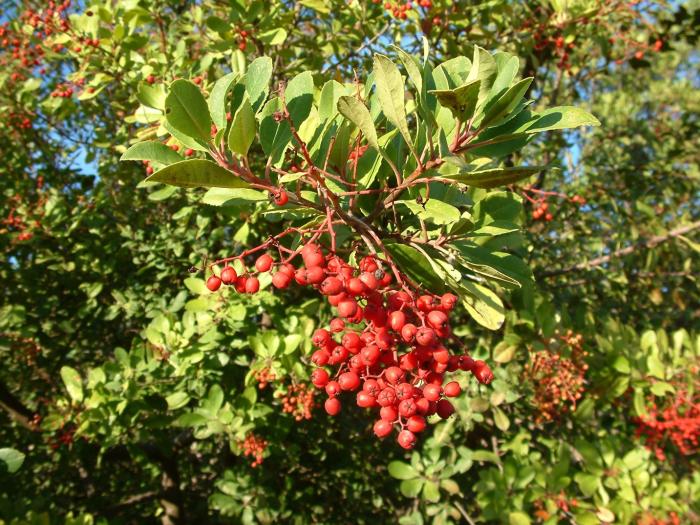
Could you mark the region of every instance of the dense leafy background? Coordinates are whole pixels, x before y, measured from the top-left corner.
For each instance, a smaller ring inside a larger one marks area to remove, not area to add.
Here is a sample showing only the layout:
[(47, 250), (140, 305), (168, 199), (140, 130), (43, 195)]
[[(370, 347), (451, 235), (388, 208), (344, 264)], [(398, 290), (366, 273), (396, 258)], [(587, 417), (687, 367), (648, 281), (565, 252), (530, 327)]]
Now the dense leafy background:
[[(696, 3), (571, 1), (470, 3), (435, 0), (431, 9), (414, 7), (403, 21), (370, 0), (238, 1), (123, 0), (68, 7), (69, 29), (40, 36), (25, 10), (47, 8), (29, 1), (4, 4), (0, 81), (0, 190), (2, 194), (0, 344), (0, 449), (3, 462), (0, 517), (11, 523), (49, 522), (396, 523), (696, 523), (700, 512), (697, 445), (682, 451), (668, 438), (648, 449), (637, 418), (686, 396), (679, 413), (698, 420), (699, 302), (697, 279), (700, 220), (698, 213), (699, 88)], [(469, 43), (522, 56), (523, 75), (536, 77), (530, 94), (544, 106), (572, 104), (598, 115), (603, 126), (582, 132), (546, 133), (512, 162), (556, 163), (562, 170), (539, 176), (535, 188), (547, 192), (552, 221), (534, 220), (527, 200), (527, 242), (512, 246), (533, 265), (537, 286), (508, 295), (505, 327), (494, 333), (478, 327), (464, 311), (457, 332), (476, 355), (491, 360), (497, 379), (489, 388), (470, 383), (455, 418), (438, 425), (411, 455), (369, 436), (369, 419), (349, 409), (334, 421), (317, 409), (314, 419), (299, 421), (283, 411), (274, 391), (307, 379), (308, 335), (328, 315), (314, 298), (295, 292), (216, 300), (186, 270), (204, 259), (264, 240), (275, 219), (235, 206), (216, 207), (201, 204), (203, 191), (141, 186), (143, 167), (117, 159), (152, 118), (142, 103), (153, 89), (176, 77), (217, 79), (241, 61), (264, 55), (274, 56), (274, 83), (310, 69), (318, 85), (331, 78), (347, 81), (371, 71), (372, 51), (390, 53), (393, 42), (420, 55), (423, 34), (440, 60), (467, 53)], [(553, 373), (532, 371), (545, 349), (573, 364), (585, 379), (581, 399), (548, 410), (542, 403)], [(249, 431), (269, 441), (263, 464), (253, 470), (238, 444)], [(277, 382), (260, 391), (250, 371), (267, 365), (277, 372)], [(36, 67), (22, 62), (29, 45), (46, 51)], [(560, 338), (569, 332), (582, 336), (582, 350)], [(51, 96), (70, 87), (72, 97)], [(250, 32), (242, 51), (240, 30)], [(563, 198), (583, 196), (583, 206)]]

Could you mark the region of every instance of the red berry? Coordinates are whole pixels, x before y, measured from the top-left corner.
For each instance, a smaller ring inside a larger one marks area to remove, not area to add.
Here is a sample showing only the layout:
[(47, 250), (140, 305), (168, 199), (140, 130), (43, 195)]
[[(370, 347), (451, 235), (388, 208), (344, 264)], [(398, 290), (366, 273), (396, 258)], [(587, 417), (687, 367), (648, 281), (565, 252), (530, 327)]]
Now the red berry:
[(406, 323), (406, 315), (401, 311), (393, 311), (389, 316), (389, 325), (393, 331), (400, 333), (402, 329)]
[(189, 148), (184, 151), (185, 158), (186, 157), (190, 157), (194, 155), (194, 150), (191, 148)]
[(225, 266), (221, 272), (221, 279), (224, 284), (228, 285), (235, 284), (237, 278), (237, 274), (234, 268), (230, 266)]
[(325, 295), (336, 295), (342, 292), (344, 288), (342, 282), (336, 277), (331, 276), (326, 278), (320, 285), (320, 291)]
[(437, 402), (437, 413), (441, 419), (445, 419), (449, 418), (455, 411), (454, 407), (447, 399), (442, 399)]
[(329, 374), (325, 369), (321, 368), (316, 368), (311, 375), (311, 380), (314, 385), (319, 388), (322, 388), (328, 384), (329, 380)]
[(249, 294), (253, 294), (258, 292), (260, 287), (259, 281), (257, 277), (251, 276), (246, 280), (245, 287), (245, 292)]
[(354, 372), (345, 372), (338, 377), (338, 382), (342, 390), (356, 390), (360, 385), (360, 380), (358, 374)]
[(418, 330), (416, 326), (410, 323), (406, 323), (401, 330), (401, 336), (405, 343), (411, 343), (414, 339), (416, 335)]
[(273, 261), (272, 257), (268, 254), (263, 254), (256, 260), (255, 265), (256, 269), (260, 272), (265, 272), (269, 271), (272, 265)]
[[(285, 190), (280, 188), (274, 195), (273, 198), (275, 204), (279, 206), (283, 206), (288, 203), (288, 199), (289, 201), (288, 195)], [(241, 44), (244, 45), (246, 44)]]
[(279, 271), (273, 275), (272, 282), (273, 286), (278, 289), (284, 289), (288, 287), (291, 282), (291, 279), (287, 273)]
[(352, 278), (348, 280), (346, 287), (348, 293), (354, 296), (358, 296), (363, 294), (366, 290), (365, 284), (358, 278)]
[(353, 317), (357, 312), (358, 306), (356, 300), (348, 299), (350, 300), (345, 300), (338, 304), (338, 313), (341, 317), (348, 318)]
[(398, 367), (394, 366), (386, 369), (384, 373), (384, 376), (388, 382), (392, 384), (396, 384), (402, 381), (405, 375), (404, 371)]
[(416, 413), (417, 409), (414, 399), (403, 399), (399, 404), (399, 414), (403, 417), (411, 417)]
[(426, 427), (426, 423), (425, 418), (419, 415), (414, 415), (410, 417), (409, 416), (406, 426), (408, 430), (414, 433), (419, 433), (423, 431)]
[(438, 385), (432, 384), (428, 384), (423, 387), (423, 396), (430, 401), (438, 401), (442, 393), (442, 388)]
[(402, 430), (398, 436), (397, 441), (401, 447), (408, 450), (414, 447), (416, 442), (416, 438), (414, 434), (409, 430)]
[(377, 397), (377, 402), (380, 406), (385, 407), (394, 405), (396, 401), (396, 397), (395, 393), (393, 389), (389, 387), (387, 387), (380, 392)]
[(441, 298), (440, 302), (443, 309), (449, 311), (453, 309), (459, 299), (452, 293), (445, 293)]
[(340, 385), (339, 385), (337, 381), (329, 381), (326, 385), (325, 390), (328, 395), (332, 397), (340, 393), (341, 391)]
[(358, 278), (363, 282), (367, 289), (374, 290), (378, 287), (379, 283), (373, 272), (363, 272)]
[(354, 354), (358, 352), (362, 345), (362, 342), (359, 335), (354, 332), (348, 332), (343, 335), (341, 342), (344, 347)]
[(327, 364), (329, 360), (330, 356), (329, 352), (323, 349), (315, 351), (312, 355), (311, 360), (315, 365), (319, 366), (323, 366)]
[(422, 346), (430, 346), (436, 342), (436, 336), (435, 332), (430, 328), (426, 327), (422, 327), (417, 330), (415, 337), (416, 342)]
[(456, 381), (452, 381), (445, 385), (444, 390), (445, 396), (450, 397), (456, 397), (460, 395), (461, 389), (460, 385)]
[(488, 364), (480, 360), (474, 362), (472, 369), (472, 372), (479, 382), (487, 385), (493, 380), (494, 376)]
[(379, 419), (381, 420), (376, 421), (373, 427), (373, 430), (376, 436), (380, 438), (383, 438), (391, 434), (393, 429), (393, 425), (388, 421), (384, 419)]
[(217, 276), (213, 275), (208, 278), (208, 279), (206, 283), (207, 288), (212, 292), (216, 292), (220, 287), (222, 283), (222, 279)]
[(364, 391), (359, 391), (356, 396), (356, 401), (358, 406), (364, 408), (369, 408), (375, 406), (376, 402), (375, 398), (369, 393)]
[(334, 416), (339, 413), (341, 409), (341, 403), (337, 398), (333, 397), (326, 400), (324, 404), (324, 409), (329, 415)]
[(393, 406), (389, 405), (387, 406), (383, 406), (380, 410), (380, 415), (381, 419), (391, 422), (397, 421), (398, 415), (398, 410)]
[(309, 284), (315, 285), (321, 283), (325, 279), (326, 273), (322, 267), (318, 266), (313, 266), (315, 267), (307, 268), (306, 273), (306, 279)]
[(329, 326), (331, 330), (333, 333), (337, 333), (342, 332), (345, 328), (345, 323), (342, 319), (338, 318), (334, 318), (330, 323)]
[(445, 324), (446, 324), (448, 320), (447, 315), (442, 311), (438, 310), (434, 310), (429, 313), (427, 317), (427, 321), (430, 326), (435, 329), (442, 329)]

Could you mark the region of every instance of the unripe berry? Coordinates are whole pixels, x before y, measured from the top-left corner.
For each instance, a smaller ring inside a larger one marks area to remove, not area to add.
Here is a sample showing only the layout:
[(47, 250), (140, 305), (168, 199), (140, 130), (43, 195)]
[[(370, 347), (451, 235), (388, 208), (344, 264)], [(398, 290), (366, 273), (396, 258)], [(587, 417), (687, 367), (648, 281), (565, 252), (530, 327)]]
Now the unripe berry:
[(245, 292), (251, 294), (257, 293), (259, 291), (260, 285), (259, 281), (257, 277), (251, 276), (246, 281), (245, 288)]
[(334, 416), (339, 413), (341, 409), (341, 403), (337, 398), (333, 397), (326, 400), (324, 404), (324, 409), (329, 415)]
[(414, 434), (409, 430), (402, 430), (398, 436), (397, 441), (401, 447), (408, 450), (413, 448), (416, 442), (416, 438)]
[(338, 382), (342, 390), (356, 390), (360, 385), (360, 380), (358, 374), (354, 372), (345, 372), (338, 377)]
[(442, 389), (439, 385), (431, 384), (426, 384), (423, 388), (423, 395), (427, 400), (431, 401), (435, 401), (439, 400), (442, 393)]
[(316, 368), (311, 375), (311, 381), (317, 388), (322, 388), (328, 384), (329, 380), (329, 374), (325, 369), (321, 368)]
[(256, 269), (260, 272), (265, 272), (269, 271), (272, 265), (273, 261), (272, 257), (268, 254), (263, 254), (256, 260), (255, 265)]
[(392, 430), (393, 430), (393, 426), (390, 422), (383, 419), (379, 419), (381, 420), (376, 421), (373, 427), (373, 430), (376, 436), (380, 438), (383, 438), (391, 434)]
[(206, 283), (207, 288), (212, 292), (216, 292), (220, 287), (222, 283), (222, 279), (217, 276), (213, 275), (208, 278), (208, 279)]
[(423, 416), (417, 415), (412, 415), (408, 420), (406, 425), (407, 429), (414, 433), (419, 433), (423, 431), (426, 426), (426, 422)]
[(437, 413), (440, 418), (445, 419), (449, 418), (455, 411), (454, 407), (447, 399), (442, 399), (437, 402)]
[(455, 380), (446, 384), (444, 388), (444, 392), (447, 397), (456, 397), (460, 395), (461, 389), (460, 385)]

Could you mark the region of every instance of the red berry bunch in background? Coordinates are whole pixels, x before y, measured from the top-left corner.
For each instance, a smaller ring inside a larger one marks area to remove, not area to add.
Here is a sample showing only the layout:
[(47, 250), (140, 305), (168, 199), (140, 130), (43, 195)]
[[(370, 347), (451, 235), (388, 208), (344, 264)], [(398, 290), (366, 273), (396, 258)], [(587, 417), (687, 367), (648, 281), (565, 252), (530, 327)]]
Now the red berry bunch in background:
[(254, 468), (258, 466), (262, 463), (264, 453), (268, 445), (268, 441), (259, 437), (252, 433), (248, 433), (243, 441), (239, 443), (243, 453), (246, 456), (254, 458), (251, 465)]
[[(695, 378), (692, 385), (684, 384), (683, 379), (679, 378), (672, 382), (676, 391), (673, 397), (668, 397), (666, 402), (659, 406), (652, 400), (647, 407), (647, 414), (633, 419), (637, 426), (636, 437), (644, 436), (644, 440), (647, 447), (652, 450), (660, 461), (666, 460), (665, 447), (672, 444), (676, 451), (685, 456), (697, 453), (700, 436), (700, 380)], [(693, 367), (693, 374), (697, 377), (698, 367)]]
[(540, 423), (558, 419), (562, 414), (574, 411), (585, 389), (585, 376), (588, 366), (585, 362), (585, 358), (588, 354), (582, 349), (582, 335), (569, 332), (559, 339), (568, 349), (568, 357), (560, 354), (562, 347), (555, 350), (550, 348), (538, 351), (533, 354), (529, 363), (525, 364), (525, 374), (534, 389), (533, 401), (537, 409), (536, 422)]
[(276, 377), (274, 373), (269, 368), (265, 367), (255, 372), (254, 375), (255, 380), (258, 382), (258, 388), (262, 390), (266, 388), (268, 384), (275, 381)]
[[(435, 414), (446, 420), (455, 410), (449, 399), (461, 395), (461, 385), (455, 381), (445, 383), (445, 374), (459, 370), (472, 372), (480, 383), (488, 385), (494, 377), (486, 362), (474, 360), (466, 354), (452, 355), (446, 344), (453, 338), (449, 323), (449, 315), (459, 299), (449, 292), (441, 296), (427, 293), (420, 294), (406, 284), (407, 280), (391, 262), (383, 261), (372, 255), (362, 258), (356, 266), (351, 265), (332, 250), (326, 252), (315, 240), (321, 231), (297, 250), (284, 249), (278, 242), (279, 238), (296, 230), (291, 229), (238, 256), (218, 261), (214, 265), (242, 258), (274, 245), (279, 253), (281, 262), (276, 262), (268, 252), (258, 256), (252, 270), (239, 275), (232, 266), (226, 265), (218, 275), (210, 275), (206, 285), (213, 293), (226, 284), (241, 293), (256, 293), (259, 289), (258, 273), (272, 272), (272, 286), (283, 290), (293, 283), (314, 288), (336, 311), (327, 328), (318, 329), (311, 339), (316, 349), (310, 360), (318, 367), (311, 374), (311, 383), (328, 394), (323, 408), (333, 417), (341, 411), (343, 393), (353, 393), (357, 406), (377, 411), (379, 416), (374, 425), (374, 433), (382, 439), (398, 430), (397, 441), (403, 448), (410, 449), (415, 445), (418, 434), (426, 428), (426, 417)], [(299, 256), (303, 263), (296, 266), (292, 264)], [(383, 269), (390, 264), (392, 273)]]
[(304, 383), (293, 383), (286, 388), (286, 391), (278, 391), (276, 395), (282, 403), (282, 412), (293, 415), (296, 421), (300, 421), (306, 419), (311, 419), (313, 409), (316, 405), (315, 398), (316, 392), (312, 386)]

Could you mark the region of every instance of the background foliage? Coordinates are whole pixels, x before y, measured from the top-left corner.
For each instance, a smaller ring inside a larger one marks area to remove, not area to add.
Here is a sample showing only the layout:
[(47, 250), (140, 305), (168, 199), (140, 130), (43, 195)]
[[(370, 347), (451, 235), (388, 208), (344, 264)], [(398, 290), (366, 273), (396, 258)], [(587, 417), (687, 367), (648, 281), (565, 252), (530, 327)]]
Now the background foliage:
[[(567, 2), (420, 2), (403, 11), (365, 0), (244, 1), (122, 0), (78, 5), (6, 1), (0, 38), (0, 152), (1, 225), (0, 400), (1, 518), (10, 523), (244, 522), (333, 523), (696, 523), (700, 509), (698, 371), (700, 354), (698, 268), (698, 107), (697, 3), (571, 1)], [(512, 247), (533, 266), (537, 285), (505, 296), (509, 312), (504, 327), (495, 333), (479, 328), (464, 311), (456, 331), (475, 355), (489, 359), (497, 379), (488, 388), (464, 381), (456, 417), (436, 426), (411, 454), (367, 436), (371, 421), (352, 409), (333, 420), (315, 408), (313, 420), (283, 410), (291, 386), (308, 381), (309, 336), (319, 321), (319, 303), (301, 291), (217, 300), (187, 268), (265, 240), (272, 218), (239, 206), (202, 205), (203, 191), (141, 185), (144, 168), (117, 159), (153, 118), (147, 104), (163, 84), (179, 76), (207, 83), (260, 55), (274, 56), (274, 84), (311, 69), (317, 87), (330, 78), (347, 81), (371, 71), (372, 52), (390, 53), (394, 43), (420, 55), (424, 34), (439, 60), (469, 53), (470, 44), (520, 55), (522, 76), (535, 76), (530, 95), (543, 106), (576, 105), (596, 114), (603, 126), (580, 132), (546, 133), (518, 155), (518, 163), (556, 163), (561, 169), (511, 189), (525, 198), (527, 242)], [(262, 465), (253, 468), (243, 442), (252, 435), (266, 441)], [(276, 379), (262, 389), (256, 372), (268, 368)], [(545, 197), (551, 218), (536, 214)]]

